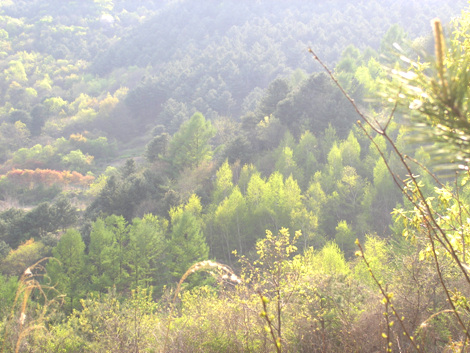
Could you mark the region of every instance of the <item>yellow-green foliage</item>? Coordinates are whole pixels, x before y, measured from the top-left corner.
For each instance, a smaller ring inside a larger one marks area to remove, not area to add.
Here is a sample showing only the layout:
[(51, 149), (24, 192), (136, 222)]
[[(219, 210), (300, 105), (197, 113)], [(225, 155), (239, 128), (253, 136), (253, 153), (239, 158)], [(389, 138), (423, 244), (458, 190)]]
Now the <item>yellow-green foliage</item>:
[(175, 320), (170, 336), (171, 343), (168, 351), (175, 352), (179, 351), (192, 352), (217, 352), (264, 351), (265, 333), (262, 322), (259, 317), (257, 310), (253, 310), (256, 305), (256, 297), (243, 298), (232, 288), (228, 287), (220, 293), (208, 287), (201, 287), (182, 294), (181, 305), (181, 316)]
[(38, 351), (46, 352), (69, 353), (76, 353), (83, 352), (86, 346), (86, 341), (78, 335), (75, 329), (72, 325), (71, 321), (54, 326), (52, 326), (48, 332), (39, 331), (33, 336), (35, 340), (37, 340)]
[(332, 275), (345, 275), (349, 274), (350, 270), (348, 265), (345, 259), (343, 254), (336, 243), (332, 242), (328, 242), (320, 251), (316, 252), (312, 250), (307, 251), (305, 257), (311, 267), (312, 271), (317, 274)]
[[(370, 264), (370, 268), (378, 279), (379, 280), (387, 281), (388, 277), (387, 274), (392, 271), (388, 268), (389, 258), (386, 240), (380, 238), (376, 236), (368, 235), (364, 245), (364, 253)], [(362, 259), (363, 258), (359, 258), (353, 270), (354, 277), (359, 281), (368, 285), (372, 290), (376, 286), (369, 272), (369, 270)]]
[(98, 196), (105, 186), (110, 176), (115, 176), (119, 173), (118, 172), (116, 168), (111, 166), (108, 166), (103, 174), (99, 175), (92, 184), (91, 184), (86, 192), (87, 195), (95, 197)]
[[(114, 292), (98, 297), (91, 296), (87, 299), (82, 300), (82, 310), (74, 312), (70, 317), (67, 324), (58, 325), (53, 328), (61, 333), (64, 339), (67, 332), (73, 340), (66, 340), (77, 352), (128, 352), (132, 351), (149, 352), (156, 352), (159, 345), (159, 336), (160, 322), (156, 315), (157, 304), (152, 299), (151, 292), (145, 289), (139, 288), (131, 292), (131, 297), (123, 303), (119, 301)], [(49, 347), (59, 346), (62, 337), (53, 335), (48, 338), (45, 344)]]
[(0, 264), (0, 269), (2, 273), (10, 275), (18, 275), (22, 274), (24, 270), (45, 256), (50, 250), (50, 248), (48, 248), (41, 242), (35, 242), (34, 239), (29, 239), (24, 243), (19, 246), (16, 250), (11, 250), (7, 256)]

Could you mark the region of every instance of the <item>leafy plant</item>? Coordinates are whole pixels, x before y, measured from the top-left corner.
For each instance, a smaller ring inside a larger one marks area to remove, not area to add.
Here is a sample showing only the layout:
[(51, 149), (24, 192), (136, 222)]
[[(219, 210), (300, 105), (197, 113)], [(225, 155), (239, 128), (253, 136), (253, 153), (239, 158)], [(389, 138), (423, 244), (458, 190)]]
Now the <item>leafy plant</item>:
[[(457, 28), (450, 52), (446, 53), (440, 22), (436, 19), (433, 23), (436, 48), (436, 63), (432, 71), (430, 65), (413, 62), (405, 58), (410, 67), (409, 71), (392, 70), (392, 79), (387, 85), (388, 100), (394, 103), (390, 116), (384, 121), (366, 117), (359, 109), (352, 98), (346, 93), (331, 72), (311, 49), (309, 51), (328, 73), (354, 107), (362, 120), (358, 122), (377, 149), (394, 181), (401, 191), (410, 207), (409, 211), (399, 209), (395, 211), (404, 224), (403, 235), (415, 242), (419, 242), (423, 247), (420, 253), (420, 260), (431, 259), (437, 279), (447, 299), (448, 309), (435, 312), (419, 326), (411, 326), (398, 310), (393, 301), (394, 295), (374, 274), (361, 246), (358, 255), (362, 257), (382, 295), (386, 311), (387, 331), (382, 334), (387, 341), (387, 350), (392, 351), (394, 344), (390, 338), (392, 323), (389, 317), (389, 311), (397, 322), (407, 341), (402, 343), (419, 352), (424, 352), (427, 348), (418, 342), (425, 343), (423, 327), (433, 318), (451, 312), (455, 323), (459, 328), (450, 341), (449, 348), (465, 351), (470, 339), (468, 328), (470, 316), (466, 293), (470, 284), (467, 262), (469, 233), (467, 223), (469, 208), (462, 196), (461, 186), (466, 183), (467, 177), (457, 178), (454, 187), (444, 184), (428, 169), (405, 154), (400, 146), (391, 138), (389, 129), (395, 110), (404, 102), (410, 102), (409, 107), (420, 112), (411, 118), (419, 122), (419, 134), (421, 141), (436, 143), (440, 163), (460, 164), (461, 169), (467, 170), (468, 154), (467, 137), (470, 131), (467, 121), (468, 60), (468, 56), (464, 50), (467, 44), (465, 26)], [(406, 175), (400, 175), (398, 171), (393, 170), (385, 151), (377, 144), (363, 124), (386, 140)], [(432, 177), (436, 184), (435, 193), (430, 198), (424, 191), (424, 186), (415, 172), (416, 166)], [(461, 23), (466, 23), (469, 18), (467, 14)], [(417, 340), (414, 334), (421, 335)], [(455, 287), (456, 279), (459, 284)]]

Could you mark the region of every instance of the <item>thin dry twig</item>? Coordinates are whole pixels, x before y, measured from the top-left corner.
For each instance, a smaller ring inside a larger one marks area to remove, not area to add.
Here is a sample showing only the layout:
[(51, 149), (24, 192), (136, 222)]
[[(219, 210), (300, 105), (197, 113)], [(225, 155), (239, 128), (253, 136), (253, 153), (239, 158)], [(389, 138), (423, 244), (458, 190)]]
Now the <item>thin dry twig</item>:
[[(9, 334), (9, 330), (17, 320), (18, 326), (18, 336), (15, 345), (15, 353), (19, 352), (23, 341), (32, 331), (40, 329), (46, 330), (44, 323), (47, 313), (51, 305), (54, 301), (61, 300), (64, 296), (57, 295), (52, 299), (48, 299), (48, 295), (45, 293), (45, 289), (58, 293), (56, 289), (50, 286), (41, 284), (36, 277), (45, 277), (45, 268), (43, 263), (54, 258), (43, 258), (31, 266), (26, 269), (20, 278), (18, 288), (16, 292), (10, 315), (6, 323), (2, 347), (0, 352), (3, 353), (8, 349), (7, 344)], [(34, 290), (37, 290), (44, 301), (42, 308), (38, 315), (35, 319), (28, 323), (27, 307)], [(20, 305), (18, 319), (15, 321), (15, 315), (18, 304)]]
[[(432, 255), (440, 283), (444, 290), (448, 301), (467, 340), (470, 340), (470, 333), (466, 328), (465, 324), (455, 305), (452, 300), (451, 296), (443, 277), (438, 256), (435, 247), (435, 241), (443, 245), (454, 260), (457, 266), (465, 278), (467, 284), (470, 284), (470, 278), (464, 264), (460, 260), (454, 247), (444, 230), (439, 224), (431, 207), (427, 201), (419, 184), (417, 178), (413, 173), (410, 166), (407, 162), (408, 157), (400, 151), (395, 143), (385, 130), (376, 128), (365, 116), (360, 110), (356, 103), (346, 92), (333, 74), (318, 56), (314, 53), (312, 49), (308, 49), (314, 58), (325, 70), (346, 98), (347, 98), (363, 121), (374, 131), (384, 137), (392, 149), (393, 153), (397, 156), (401, 164), (405, 169), (410, 180), (415, 189), (410, 192), (404, 179), (403, 180), (393, 172), (383, 152), (363, 126), (359, 120), (358, 123), (369, 139), (373, 142), (395, 183), (400, 189), (409, 202), (416, 208), (422, 217), (424, 225), (427, 230), (426, 234), (432, 247)], [(396, 103), (391, 113), (393, 114), (396, 108)]]

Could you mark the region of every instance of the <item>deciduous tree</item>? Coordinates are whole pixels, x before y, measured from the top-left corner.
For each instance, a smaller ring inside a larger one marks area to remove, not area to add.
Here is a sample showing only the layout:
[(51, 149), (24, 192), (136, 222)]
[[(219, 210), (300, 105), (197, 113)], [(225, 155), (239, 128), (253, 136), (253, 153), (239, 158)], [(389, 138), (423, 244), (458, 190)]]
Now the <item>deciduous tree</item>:
[(178, 169), (182, 169), (189, 166), (190, 168), (199, 166), (201, 162), (210, 160), (212, 156), (212, 148), (210, 144), (210, 139), (215, 135), (215, 130), (212, 126), (211, 122), (206, 120), (201, 113), (195, 113), (188, 122), (183, 123), (178, 131), (171, 140), (169, 146), (169, 157), (174, 166)]

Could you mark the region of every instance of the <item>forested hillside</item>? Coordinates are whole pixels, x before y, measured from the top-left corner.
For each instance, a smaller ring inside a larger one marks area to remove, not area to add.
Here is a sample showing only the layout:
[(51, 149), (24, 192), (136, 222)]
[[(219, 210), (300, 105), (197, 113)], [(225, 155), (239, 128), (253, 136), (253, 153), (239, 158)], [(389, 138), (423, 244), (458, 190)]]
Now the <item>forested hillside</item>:
[[(466, 351), (469, 342), (468, 273), (468, 172), (470, 129), (468, 121), (469, 14), (467, 1), (267, 1), (5, 0), (0, 3), (0, 340), (1, 352), (413, 352)], [(443, 35), (438, 25), (430, 21), (437, 16), (443, 21)]]

